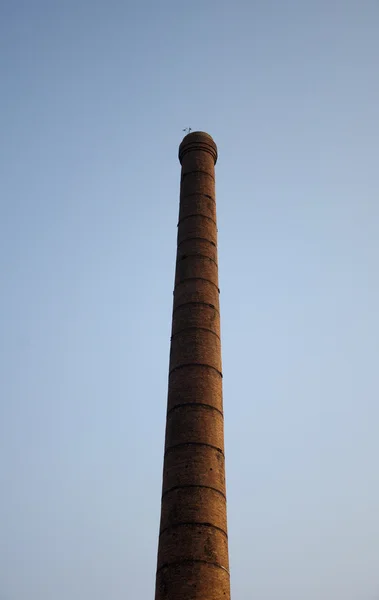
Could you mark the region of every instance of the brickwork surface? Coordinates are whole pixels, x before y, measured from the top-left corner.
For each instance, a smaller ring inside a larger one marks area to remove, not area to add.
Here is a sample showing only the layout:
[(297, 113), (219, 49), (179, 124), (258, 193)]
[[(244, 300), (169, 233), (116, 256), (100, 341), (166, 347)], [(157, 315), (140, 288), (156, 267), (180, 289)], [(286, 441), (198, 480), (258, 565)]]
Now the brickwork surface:
[(179, 157), (182, 164), (178, 236), (169, 373), (169, 382), (161, 515), (155, 600), (230, 600), (226, 505), (220, 328), (217, 252), (217, 237), (214, 166), (217, 159), (217, 148), (211, 137), (204, 133), (195, 132), (187, 135), (180, 146)]

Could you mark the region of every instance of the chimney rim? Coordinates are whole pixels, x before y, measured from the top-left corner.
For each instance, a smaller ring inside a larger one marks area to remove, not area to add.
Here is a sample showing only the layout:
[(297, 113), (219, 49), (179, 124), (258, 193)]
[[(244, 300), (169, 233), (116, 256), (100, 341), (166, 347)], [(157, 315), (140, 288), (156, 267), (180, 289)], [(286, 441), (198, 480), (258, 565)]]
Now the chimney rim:
[(205, 132), (201, 131), (192, 131), (185, 136), (182, 141), (179, 147), (179, 160), (181, 164), (184, 156), (189, 152), (194, 151), (204, 151), (208, 152), (212, 155), (214, 160), (214, 165), (217, 162), (218, 154), (217, 146), (211, 135)]

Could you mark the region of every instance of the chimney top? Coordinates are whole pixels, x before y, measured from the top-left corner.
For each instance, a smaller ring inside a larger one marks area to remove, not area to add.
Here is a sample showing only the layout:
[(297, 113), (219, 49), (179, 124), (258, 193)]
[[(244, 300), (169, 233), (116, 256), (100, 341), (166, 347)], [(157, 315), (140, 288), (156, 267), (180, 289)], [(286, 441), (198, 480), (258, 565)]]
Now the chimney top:
[(217, 147), (212, 137), (208, 133), (199, 131), (191, 132), (184, 137), (180, 145), (179, 150), (179, 159), (181, 164), (184, 156), (184, 155), (191, 151), (199, 150), (209, 152), (213, 157), (215, 165), (218, 157)]

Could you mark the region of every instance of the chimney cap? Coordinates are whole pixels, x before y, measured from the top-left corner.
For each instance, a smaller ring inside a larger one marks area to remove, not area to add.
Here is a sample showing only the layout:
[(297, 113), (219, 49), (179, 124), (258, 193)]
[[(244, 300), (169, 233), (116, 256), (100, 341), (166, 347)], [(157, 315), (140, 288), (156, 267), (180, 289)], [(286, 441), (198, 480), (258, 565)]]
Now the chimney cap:
[(191, 151), (204, 151), (209, 152), (213, 157), (215, 165), (218, 157), (217, 147), (213, 139), (208, 133), (199, 131), (194, 131), (187, 134), (183, 139), (179, 147), (179, 160), (181, 164), (183, 159), (184, 155)]

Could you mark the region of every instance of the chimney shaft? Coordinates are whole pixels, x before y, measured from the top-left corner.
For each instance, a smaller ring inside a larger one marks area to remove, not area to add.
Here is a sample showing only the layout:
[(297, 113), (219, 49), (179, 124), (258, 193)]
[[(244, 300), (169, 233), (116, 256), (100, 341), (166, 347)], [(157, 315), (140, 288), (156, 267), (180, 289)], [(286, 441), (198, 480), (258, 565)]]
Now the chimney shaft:
[(217, 250), (217, 237), (214, 166), (217, 160), (217, 148), (212, 138), (204, 132), (192, 132), (183, 139), (179, 149), (179, 158), (182, 165), (175, 282), (172, 325), (161, 515), (155, 600), (230, 600), (225, 478), (221, 351)]

